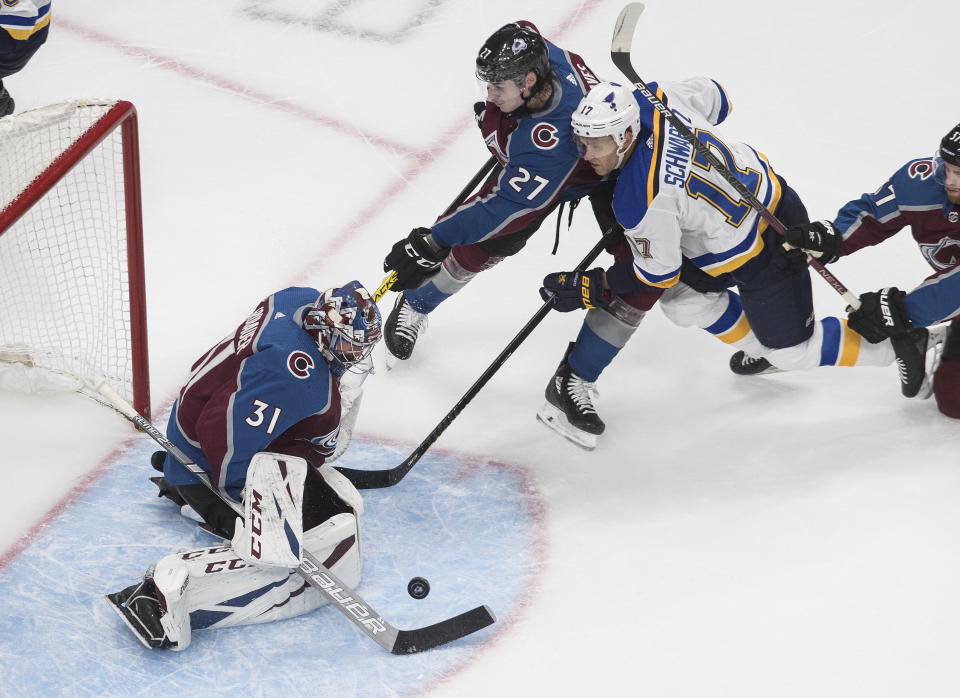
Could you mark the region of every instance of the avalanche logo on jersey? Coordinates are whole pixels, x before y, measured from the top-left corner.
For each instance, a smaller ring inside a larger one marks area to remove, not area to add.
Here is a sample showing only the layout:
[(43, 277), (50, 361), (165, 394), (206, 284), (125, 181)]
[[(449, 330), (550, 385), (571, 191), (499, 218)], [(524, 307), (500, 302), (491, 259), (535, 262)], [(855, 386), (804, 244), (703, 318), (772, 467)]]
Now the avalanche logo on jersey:
[(535, 146), (541, 149), (546, 150), (552, 149), (559, 143), (559, 139), (555, 136), (558, 130), (556, 126), (546, 122), (542, 122), (535, 125), (532, 130), (531, 135), (532, 140)]
[(332, 452), (335, 450), (338, 439), (340, 427), (338, 426), (328, 434), (310, 439), (311, 443), (318, 447), (321, 450), (327, 452)]
[(935, 244), (919, 244), (920, 251), (931, 266), (938, 270), (943, 270), (951, 268), (957, 265), (960, 260), (957, 253), (960, 252), (960, 241), (949, 237), (944, 237)]
[(910, 164), (908, 171), (909, 177), (916, 179), (925, 180), (934, 174), (935, 170), (934, 163), (930, 160), (920, 160)]
[(289, 371), (297, 378), (302, 380), (308, 378), (310, 374), (310, 369), (314, 368), (315, 364), (313, 360), (309, 355), (302, 351), (297, 350), (290, 353), (287, 360), (287, 366)]

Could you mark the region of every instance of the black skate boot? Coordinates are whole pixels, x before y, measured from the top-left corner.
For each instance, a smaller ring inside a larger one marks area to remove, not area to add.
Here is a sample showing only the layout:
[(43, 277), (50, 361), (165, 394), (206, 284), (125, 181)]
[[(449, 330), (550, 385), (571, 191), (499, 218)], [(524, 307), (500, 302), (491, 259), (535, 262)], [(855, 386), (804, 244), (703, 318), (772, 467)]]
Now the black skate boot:
[(545, 393), (546, 401), (536, 416), (540, 421), (583, 448), (591, 450), (596, 446), (597, 436), (603, 433), (605, 425), (598, 415), (594, 402), (598, 396), (595, 383), (586, 381), (572, 372), (566, 360), (575, 343), (570, 343), (558, 369), (546, 388)]
[(15, 108), (15, 103), (12, 97), (4, 86), (2, 80), (0, 80), (0, 118), (12, 114)]
[(917, 397), (923, 399), (928, 399), (933, 393), (935, 375), (943, 360), (953, 360), (960, 359), (960, 320), (954, 320), (948, 325), (941, 325), (928, 328), (929, 333), (927, 345), (926, 368), (925, 376)]
[(148, 649), (169, 649), (177, 646), (168, 640), (160, 620), (164, 610), (161, 605), (160, 596), (152, 576), (148, 573), (143, 580), (116, 593), (106, 595), (107, 600), (124, 622)]
[(390, 353), (398, 359), (405, 360), (411, 356), (419, 334), (425, 331), (427, 326), (427, 315), (416, 311), (406, 300), (405, 293), (400, 293), (384, 327), (384, 340)]
[(761, 375), (780, 371), (764, 358), (755, 358), (748, 355), (742, 350), (735, 353), (731, 358), (729, 364), (731, 371), (738, 375)]
[(925, 328), (915, 328), (890, 338), (893, 347), (900, 380), (902, 394), (906, 397), (911, 398), (916, 397), (921, 390), (926, 376), (926, 353), (929, 335), (929, 331)]

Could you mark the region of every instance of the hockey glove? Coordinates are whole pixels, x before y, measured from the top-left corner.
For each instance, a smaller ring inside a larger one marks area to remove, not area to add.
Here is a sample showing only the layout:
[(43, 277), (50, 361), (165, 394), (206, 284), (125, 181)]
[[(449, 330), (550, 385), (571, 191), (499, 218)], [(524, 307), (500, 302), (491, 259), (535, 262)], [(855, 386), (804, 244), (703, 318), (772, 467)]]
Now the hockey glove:
[(861, 308), (851, 312), (848, 306), (848, 326), (861, 335), (871, 343), (879, 343), (892, 336), (900, 334), (911, 328), (913, 324), (904, 303), (906, 293), (893, 286), (876, 292), (869, 292), (860, 295)]
[(785, 230), (784, 235), (785, 242), (792, 247), (801, 249), (823, 264), (831, 263), (837, 260), (842, 242), (842, 237), (835, 229), (830, 221), (825, 220), (793, 226)]
[(540, 295), (546, 301), (554, 297), (554, 308), (562, 313), (585, 308), (605, 307), (609, 304), (610, 292), (603, 290), (604, 270), (598, 267), (587, 271), (560, 272), (549, 274), (543, 279), (543, 285), (540, 289)]
[(433, 240), (430, 229), (425, 228), (414, 228), (409, 235), (395, 243), (385, 259), (383, 267), (385, 272), (392, 270), (397, 271), (397, 279), (390, 290), (399, 291), (416, 288), (437, 271), (444, 258), (449, 254), (450, 248), (441, 246)]

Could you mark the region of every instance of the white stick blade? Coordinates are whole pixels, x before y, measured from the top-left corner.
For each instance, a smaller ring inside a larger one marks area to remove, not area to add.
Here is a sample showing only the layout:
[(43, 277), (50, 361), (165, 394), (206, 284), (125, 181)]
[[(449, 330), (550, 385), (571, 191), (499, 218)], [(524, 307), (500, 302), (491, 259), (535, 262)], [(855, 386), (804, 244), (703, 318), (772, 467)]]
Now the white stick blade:
[(639, 2), (628, 3), (621, 11), (614, 28), (611, 45), (611, 52), (624, 53), (629, 53), (631, 50), (633, 38), (638, 20), (645, 8), (644, 4)]

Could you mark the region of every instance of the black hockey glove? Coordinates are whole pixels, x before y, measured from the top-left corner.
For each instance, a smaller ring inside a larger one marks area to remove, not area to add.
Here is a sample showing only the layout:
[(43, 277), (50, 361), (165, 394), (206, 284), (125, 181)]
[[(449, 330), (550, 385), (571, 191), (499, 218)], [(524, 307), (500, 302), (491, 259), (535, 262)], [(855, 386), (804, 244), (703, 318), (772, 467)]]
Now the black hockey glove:
[(806, 252), (823, 264), (831, 263), (837, 260), (842, 242), (842, 237), (834, 228), (830, 221), (825, 220), (788, 227), (784, 233), (785, 242), (794, 248), (798, 248)]
[(543, 279), (543, 285), (540, 289), (540, 296), (547, 302), (553, 295), (555, 299), (554, 308), (563, 313), (585, 308), (604, 307), (609, 304), (610, 293), (603, 290), (604, 271), (601, 267), (586, 271), (560, 272), (549, 274)]
[(913, 326), (904, 303), (906, 293), (892, 286), (876, 292), (869, 292), (860, 295), (861, 308), (848, 313), (848, 326), (861, 335), (871, 343), (879, 343), (890, 337), (904, 332)]
[(474, 103), (473, 108), (476, 122), (479, 127), (482, 123), (485, 115), (486, 102), (479, 101)]
[(432, 237), (428, 228), (414, 228), (409, 235), (395, 243), (385, 259), (383, 266), (385, 273), (395, 269), (398, 278), (390, 290), (399, 291), (416, 288), (436, 272), (444, 259), (450, 253), (450, 248), (438, 245)]

